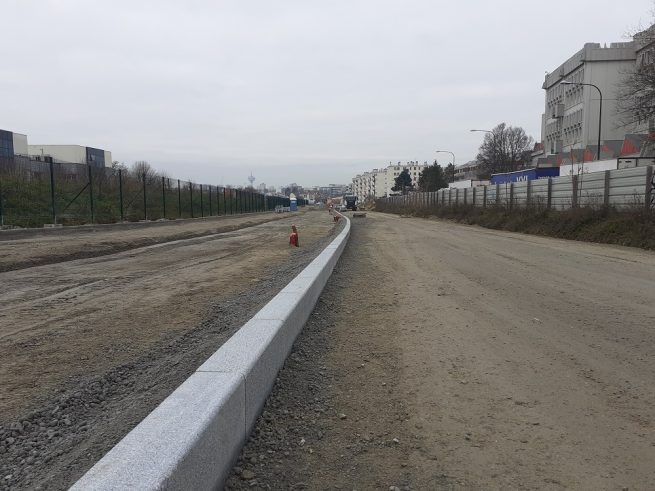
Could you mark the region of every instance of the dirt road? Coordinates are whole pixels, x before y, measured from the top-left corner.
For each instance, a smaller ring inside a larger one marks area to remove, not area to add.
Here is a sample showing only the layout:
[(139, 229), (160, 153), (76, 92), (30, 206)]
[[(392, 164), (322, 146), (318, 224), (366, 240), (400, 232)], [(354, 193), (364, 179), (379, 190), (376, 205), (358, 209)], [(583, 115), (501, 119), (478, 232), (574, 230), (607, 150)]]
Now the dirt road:
[(108, 225), (88, 225), (76, 227), (64, 227), (57, 229), (24, 229), (1, 231), (0, 236), (0, 272), (25, 268), (25, 267), (100, 256), (160, 243), (203, 236), (231, 231), (285, 218), (282, 214), (272, 215), (270, 212), (229, 216), (209, 217), (203, 219), (164, 221), (141, 223), (134, 222)]
[[(190, 221), (158, 227), (133, 227), (122, 232), (111, 227), (62, 233), (60, 242), (48, 234), (0, 241), (0, 254), (10, 270), (0, 273), (0, 481), (0, 489), (45, 487), (52, 489), (65, 488), (149, 412), (263, 304), (275, 294), (324, 246), (335, 226), (326, 212), (307, 212), (281, 218), (273, 214), (205, 221)], [(302, 248), (291, 250), (288, 244), (291, 223), (298, 225)], [(96, 251), (94, 257), (77, 259), (82, 252)], [(62, 260), (68, 248), (71, 258)], [(6, 257), (15, 257), (14, 265)], [(25, 266), (31, 262), (40, 266)]]
[(352, 238), (312, 317), (297, 342), (263, 414), (228, 483), (229, 489), (523, 489), (646, 490), (655, 488), (655, 254), (634, 249), (575, 242), (493, 231), (432, 220), (403, 218), (372, 213), (366, 219), (354, 220)]

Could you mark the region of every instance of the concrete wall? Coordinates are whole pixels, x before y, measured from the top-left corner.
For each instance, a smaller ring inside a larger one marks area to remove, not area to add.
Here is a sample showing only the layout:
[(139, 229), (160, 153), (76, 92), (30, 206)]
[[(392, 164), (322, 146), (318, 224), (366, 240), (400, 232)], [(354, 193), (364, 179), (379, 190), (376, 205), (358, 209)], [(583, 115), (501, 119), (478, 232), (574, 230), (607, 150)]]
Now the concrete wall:
[(351, 223), (345, 218), (346, 224), (343, 230), (322, 253), (207, 360), (194, 373), (76, 483), (71, 489), (75, 491), (102, 490), (207, 490), (219, 488), (226, 478), (258, 416), (295, 339), (305, 324), (347, 242)]

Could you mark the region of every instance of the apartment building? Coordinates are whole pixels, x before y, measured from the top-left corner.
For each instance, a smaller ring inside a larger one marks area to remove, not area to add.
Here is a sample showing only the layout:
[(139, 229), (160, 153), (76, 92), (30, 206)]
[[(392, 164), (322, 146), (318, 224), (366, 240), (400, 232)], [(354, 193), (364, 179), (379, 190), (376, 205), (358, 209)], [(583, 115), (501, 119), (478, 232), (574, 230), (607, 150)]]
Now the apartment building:
[(580, 83), (597, 85), (603, 95), (601, 140), (622, 140), (627, 133), (635, 132), (621, 125), (617, 111), (616, 99), (618, 86), (625, 74), (635, 66), (637, 46), (633, 40), (629, 42), (611, 43), (609, 47), (594, 43), (586, 43), (584, 47), (551, 72), (546, 75), (542, 87), (545, 91), (545, 110), (542, 116), (541, 135), (544, 155), (560, 154), (597, 145), (600, 108), (600, 99), (598, 91), (591, 85), (575, 85)]
[(361, 201), (369, 197), (379, 198), (396, 194), (392, 189), (395, 185), (395, 180), (405, 168), (409, 173), (413, 184), (417, 187), (420, 174), (424, 168), (428, 166), (427, 162), (421, 164), (417, 161), (410, 161), (403, 164), (399, 162), (396, 164), (390, 164), (386, 168), (376, 169), (358, 175), (353, 178), (352, 183), (353, 194), (357, 195)]

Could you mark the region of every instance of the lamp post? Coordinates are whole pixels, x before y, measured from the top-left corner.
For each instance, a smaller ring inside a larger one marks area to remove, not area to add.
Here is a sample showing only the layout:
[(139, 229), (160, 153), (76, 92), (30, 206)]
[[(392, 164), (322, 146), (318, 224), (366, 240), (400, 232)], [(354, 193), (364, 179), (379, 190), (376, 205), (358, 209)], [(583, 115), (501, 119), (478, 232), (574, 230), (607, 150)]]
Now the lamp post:
[(566, 80), (562, 80), (559, 84), (570, 85), (576, 85), (589, 86), (593, 87), (598, 91), (600, 99), (599, 100), (599, 123), (598, 128), (597, 151), (597, 160), (601, 161), (601, 139), (602, 117), (602, 104), (603, 98), (602, 93), (598, 86), (590, 83), (571, 82)]
[(452, 182), (454, 182), (455, 176), (455, 155), (453, 152), (449, 151), (440, 150), (436, 150), (436, 153), (448, 153), (452, 155), (453, 159), (453, 167)]

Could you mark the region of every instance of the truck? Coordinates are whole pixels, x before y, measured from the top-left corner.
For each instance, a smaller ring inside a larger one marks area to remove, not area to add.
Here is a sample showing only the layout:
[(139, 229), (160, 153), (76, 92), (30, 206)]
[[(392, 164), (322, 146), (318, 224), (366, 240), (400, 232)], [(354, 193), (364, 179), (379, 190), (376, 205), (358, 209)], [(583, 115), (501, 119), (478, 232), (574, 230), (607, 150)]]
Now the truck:
[(345, 196), (344, 199), (346, 211), (347, 210), (357, 211), (357, 196), (349, 195), (351, 196)]

